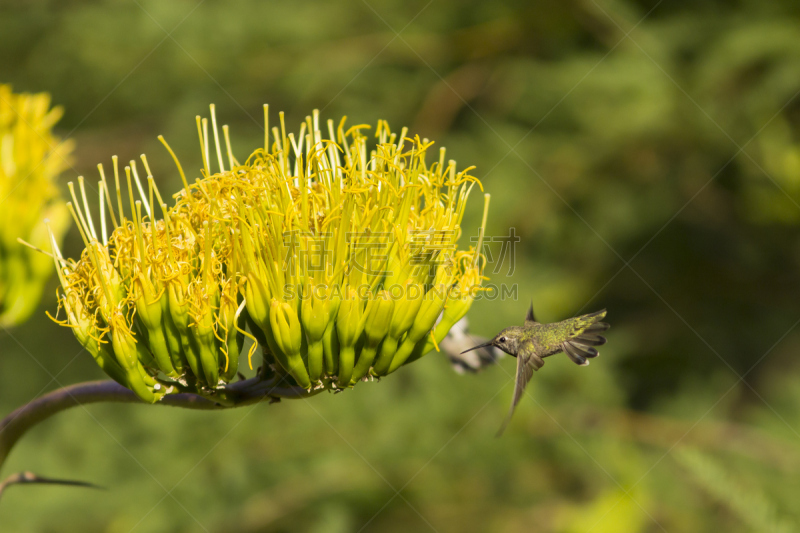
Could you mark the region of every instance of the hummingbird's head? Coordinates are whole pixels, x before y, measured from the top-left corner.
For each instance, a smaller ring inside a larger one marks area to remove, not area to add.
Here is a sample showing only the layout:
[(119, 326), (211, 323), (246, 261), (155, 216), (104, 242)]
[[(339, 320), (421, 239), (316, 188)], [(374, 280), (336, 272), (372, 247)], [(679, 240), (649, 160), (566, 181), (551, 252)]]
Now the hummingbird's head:
[(509, 354), (516, 357), (518, 352), (520, 342), (524, 329), (523, 327), (513, 326), (503, 330), (491, 340), (488, 342), (469, 349), (461, 353), (465, 353), (477, 349), (490, 346), (493, 346), (500, 349)]

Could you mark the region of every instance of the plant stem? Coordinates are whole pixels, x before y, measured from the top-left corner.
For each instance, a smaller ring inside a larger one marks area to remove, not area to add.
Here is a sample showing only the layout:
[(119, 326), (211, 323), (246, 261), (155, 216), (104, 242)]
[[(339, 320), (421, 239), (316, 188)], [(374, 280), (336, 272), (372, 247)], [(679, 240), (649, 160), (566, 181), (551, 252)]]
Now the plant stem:
[[(62, 411), (78, 406), (101, 402), (120, 403), (144, 403), (128, 389), (111, 380), (80, 383), (64, 387), (37, 398), (12, 412), (0, 422), (0, 469), (19, 439), (30, 429), (37, 424)], [(208, 410), (219, 410), (254, 404), (266, 399), (295, 398), (303, 398), (312, 396), (322, 391), (309, 391), (299, 387), (281, 386), (279, 378), (263, 381), (258, 377), (230, 384), (224, 390), (231, 403), (223, 405), (196, 394), (184, 393), (166, 395), (158, 404), (189, 409)]]

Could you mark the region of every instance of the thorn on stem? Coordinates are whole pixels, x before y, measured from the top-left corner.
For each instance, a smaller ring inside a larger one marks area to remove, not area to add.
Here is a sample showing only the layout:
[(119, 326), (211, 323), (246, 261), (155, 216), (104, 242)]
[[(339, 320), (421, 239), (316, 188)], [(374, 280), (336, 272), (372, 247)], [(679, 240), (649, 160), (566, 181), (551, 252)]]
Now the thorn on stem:
[(17, 484), (47, 484), (62, 485), (105, 490), (104, 487), (92, 483), (81, 481), (57, 479), (39, 476), (32, 472), (26, 471), (13, 474), (9, 476), (0, 483), (0, 498), (7, 487)]

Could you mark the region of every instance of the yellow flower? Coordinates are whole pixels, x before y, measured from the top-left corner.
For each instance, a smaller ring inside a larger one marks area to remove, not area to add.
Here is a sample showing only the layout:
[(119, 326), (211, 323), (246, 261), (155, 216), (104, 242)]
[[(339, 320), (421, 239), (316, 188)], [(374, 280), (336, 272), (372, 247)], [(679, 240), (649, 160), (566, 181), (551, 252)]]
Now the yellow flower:
[(50, 259), (19, 244), (18, 238), (38, 248), (49, 248), (49, 238), (43, 220), (48, 218), (59, 243), (69, 224), (69, 215), (59, 196), (56, 178), (68, 165), (73, 145), (71, 141), (63, 142), (52, 134), (52, 128), (62, 115), (61, 107), (50, 108), (50, 97), (46, 94), (13, 94), (10, 85), (0, 85), (0, 205), (0, 320), (0, 325), (6, 326), (20, 323), (28, 318), (38, 304), (45, 284), (51, 274)]
[[(330, 119), (323, 135), (317, 111), (301, 125), (298, 135), (287, 133), (282, 112), (279, 127), (265, 128), (265, 143), (242, 164), (234, 158), (224, 126), (225, 159), (212, 105), (213, 153), (207, 119), (197, 119), (204, 171), (191, 185), (168, 144), (184, 184), (172, 208), (165, 204), (142, 157), (147, 176), (147, 193), (133, 160), (125, 170), (131, 219), (125, 217), (118, 169), (114, 159), (116, 210), (101, 167), (101, 240), (96, 233), (88, 205), (74, 194), (71, 208), (87, 247), (79, 262), (60, 262), (64, 308), (76, 297), (95, 323), (78, 339), (99, 338), (119, 330), (120, 339), (112, 343), (116, 359), (130, 375), (143, 373), (171, 390), (192, 391), (213, 397), (233, 377), (243, 334), (260, 344), (264, 359), (262, 374), (272, 372), (304, 388), (346, 388), (369, 374), (382, 376), (414, 358), (445, 328), (436, 327), (467, 311), (471, 298), (459, 295), (458, 304), (448, 315), (447, 306), (453, 288), (480, 284), (480, 250), (457, 250), (466, 200), (478, 181), (446, 158), (444, 148), (432, 164), (427, 159), (433, 143), (391, 132), (386, 122), (378, 121), (375, 148), (369, 148), (365, 124), (346, 128), (344, 118), (336, 128)], [(137, 365), (131, 365), (132, 348), (126, 330), (137, 344)], [(105, 204), (115, 229), (106, 237)], [(125, 326), (108, 324), (110, 316), (126, 318)], [(143, 400), (164, 389), (142, 388)], [(67, 315), (71, 326), (88, 327), (72, 318), (75, 312)], [(161, 220), (154, 211), (156, 202), (161, 208)]]

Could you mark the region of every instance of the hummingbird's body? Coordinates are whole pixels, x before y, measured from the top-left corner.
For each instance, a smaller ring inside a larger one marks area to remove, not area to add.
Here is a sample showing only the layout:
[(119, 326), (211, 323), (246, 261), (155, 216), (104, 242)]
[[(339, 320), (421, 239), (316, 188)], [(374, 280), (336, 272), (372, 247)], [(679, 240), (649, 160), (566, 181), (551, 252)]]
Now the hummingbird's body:
[(524, 326), (512, 326), (501, 331), (493, 340), (471, 349), (494, 346), (517, 358), (516, 381), (513, 401), (509, 414), (499, 432), (500, 435), (509, 421), (533, 373), (544, 365), (544, 358), (564, 351), (572, 361), (579, 365), (584, 366), (589, 364), (588, 359), (600, 355), (594, 347), (605, 343), (606, 339), (599, 334), (610, 328), (608, 324), (600, 321), (607, 315), (605, 310), (550, 324), (541, 324), (535, 320), (532, 305), (526, 317)]

